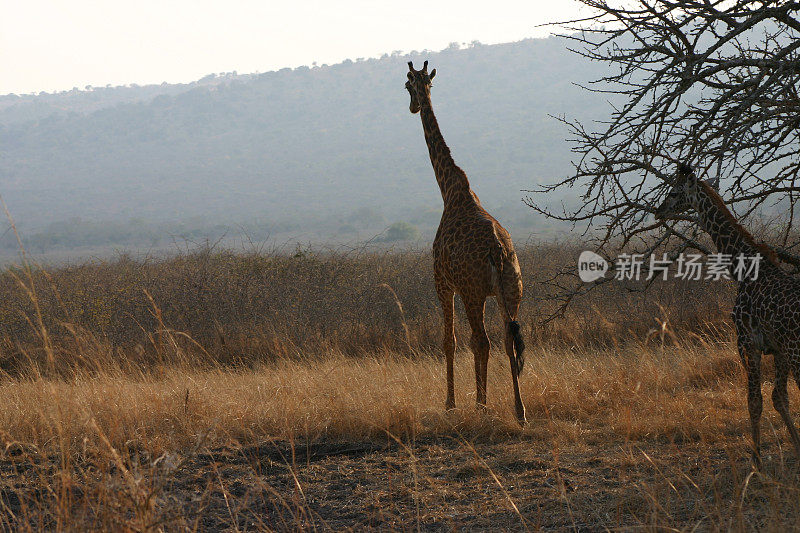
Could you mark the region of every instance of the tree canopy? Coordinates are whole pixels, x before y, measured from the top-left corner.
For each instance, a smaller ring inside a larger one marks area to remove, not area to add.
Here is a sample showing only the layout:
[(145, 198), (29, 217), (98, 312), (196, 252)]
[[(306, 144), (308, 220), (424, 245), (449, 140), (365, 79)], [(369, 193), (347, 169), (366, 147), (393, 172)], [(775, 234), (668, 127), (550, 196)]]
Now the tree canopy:
[[(777, 250), (783, 260), (799, 263), (792, 250), (799, 244), (792, 230), (800, 184), (797, 177), (800, 172), (800, 101), (797, 90), (800, 74), (800, 3), (759, 0), (711, 1), (638, 0), (631, 2), (596, 0), (581, 0), (590, 13), (586, 19), (562, 23), (570, 49), (585, 59), (606, 65), (610, 73), (585, 84), (587, 90), (610, 96), (615, 101), (606, 120), (592, 124), (564, 118), (572, 133), (574, 171), (562, 180), (535, 189), (527, 201), (536, 210), (553, 219), (571, 222), (590, 230), (599, 251), (612, 259), (624, 249), (641, 253), (646, 258), (660, 246), (667, 245), (673, 254), (691, 248), (708, 251), (698, 238), (699, 227), (691, 222), (654, 222), (650, 216), (666, 192), (678, 163), (690, 163), (701, 177), (721, 178), (723, 196), (742, 221), (768, 206), (778, 206), (784, 214)], [(540, 203), (541, 193), (551, 194), (570, 189), (581, 191), (580, 202), (556, 211)], [(574, 291), (562, 293), (566, 303)], [(653, 229), (660, 237), (652, 239)]]

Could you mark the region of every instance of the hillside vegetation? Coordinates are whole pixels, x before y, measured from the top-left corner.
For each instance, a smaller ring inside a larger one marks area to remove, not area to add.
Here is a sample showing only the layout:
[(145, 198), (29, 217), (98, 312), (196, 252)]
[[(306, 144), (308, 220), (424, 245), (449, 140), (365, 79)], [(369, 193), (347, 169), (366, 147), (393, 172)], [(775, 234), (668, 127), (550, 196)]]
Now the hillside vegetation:
[[(567, 51), (563, 40), (551, 38), (496, 45), (453, 46), (440, 52), (412, 53), (311, 68), (285, 69), (258, 75), (215, 75), (194, 84), (92, 89), (55, 95), (5, 96), (0, 101), (0, 191), (33, 251), (92, 245), (150, 246), (181, 234), (241, 234), (241, 224), (254, 229), (253, 238), (281, 235), (299, 239), (345, 241), (374, 236), (393, 223), (406, 222), (428, 232), (437, 225), (442, 202), (432, 174), (418, 117), (410, 115), (404, 85), (407, 60), (429, 59), (439, 72), (433, 92), (434, 105), (447, 140), (483, 202), (511, 229), (545, 229), (521, 201), (523, 190), (565, 174), (571, 167), (567, 131), (549, 115), (567, 115), (587, 120), (608, 116), (606, 101), (574, 85), (600, 76), (597, 68)], [(14, 248), (16, 244), (5, 234), (5, 247)]]

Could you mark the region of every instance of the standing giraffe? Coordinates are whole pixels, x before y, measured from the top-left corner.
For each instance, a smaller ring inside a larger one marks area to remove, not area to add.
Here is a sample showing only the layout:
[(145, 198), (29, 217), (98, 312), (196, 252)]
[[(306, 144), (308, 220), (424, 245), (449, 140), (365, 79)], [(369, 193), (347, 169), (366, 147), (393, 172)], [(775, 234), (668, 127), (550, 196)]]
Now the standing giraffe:
[(715, 189), (718, 184), (699, 180), (688, 165), (683, 164), (678, 167), (677, 178), (672, 189), (661, 206), (655, 211), (658, 219), (672, 218), (689, 209), (696, 211), (699, 216), (699, 224), (711, 237), (719, 253), (729, 255), (736, 266), (738, 257), (755, 257), (758, 253), (767, 260), (760, 261), (757, 277), (747, 276), (739, 280), (738, 292), (733, 312), (739, 353), (747, 374), (748, 401), (753, 443), (753, 460), (757, 467), (761, 468), (760, 449), (760, 418), (762, 411), (761, 372), (761, 354), (773, 353), (776, 375), (772, 396), (773, 404), (785, 423), (797, 453), (800, 458), (800, 439), (788, 409), (787, 381), (790, 370), (796, 382), (800, 385), (800, 280), (779, 269), (776, 254), (766, 246), (756, 243), (751, 235), (739, 224)]
[(525, 409), (520, 396), (518, 376), (524, 365), (524, 343), (516, 320), (522, 295), (521, 271), (509, 233), (482, 206), (477, 196), (471, 189), (465, 172), (456, 165), (441, 133), (432, 108), (430, 92), (431, 82), (436, 73), (435, 69), (428, 73), (426, 60), (422, 70), (415, 70), (409, 61), (408, 80), (405, 85), (410, 94), (410, 113), (420, 113), (424, 133), (434, 171), (444, 202), (443, 214), (433, 244), (435, 288), (443, 310), (444, 326), (443, 350), (446, 358), (447, 382), (446, 410), (455, 409), (453, 365), (456, 342), (454, 330), (454, 294), (461, 296), (472, 332), (470, 344), (474, 357), (477, 396), (476, 401), (479, 407), (486, 406), (487, 371), (490, 343), (484, 326), (484, 308), (486, 297), (496, 296), (504, 319), (505, 349), (510, 360), (516, 415), (520, 424), (525, 425)]

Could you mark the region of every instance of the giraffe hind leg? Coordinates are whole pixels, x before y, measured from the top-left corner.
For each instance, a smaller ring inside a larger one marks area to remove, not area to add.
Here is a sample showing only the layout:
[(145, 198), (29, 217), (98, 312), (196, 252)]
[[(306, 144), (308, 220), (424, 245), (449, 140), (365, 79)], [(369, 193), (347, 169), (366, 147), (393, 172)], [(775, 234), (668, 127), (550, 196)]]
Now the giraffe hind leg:
[(789, 367), (789, 362), (784, 354), (779, 352), (775, 352), (774, 357), (776, 373), (776, 378), (772, 395), (773, 405), (781, 416), (786, 426), (792, 440), (798, 458), (800, 458), (800, 437), (794, 424), (789, 409), (787, 386)]
[(520, 395), (518, 376), (521, 366), (519, 362), (520, 352), (517, 352), (517, 344), (511, 324), (511, 321), (505, 321), (505, 346), (506, 352), (510, 360), (516, 416), (519, 423), (524, 426), (526, 422), (525, 408)]
[(467, 316), (472, 332), (470, 344), (474, 357), (475, 366), (476, 388), (476, 402), (479, 407), (486, 407), (487, 382), (487, 370), (490, 347), (488, 336), (485, 330), (484, 319), (484, 310), (485, 300), (481, 301), (477, 300), (466, 300), (465, 298), (464, 303)]

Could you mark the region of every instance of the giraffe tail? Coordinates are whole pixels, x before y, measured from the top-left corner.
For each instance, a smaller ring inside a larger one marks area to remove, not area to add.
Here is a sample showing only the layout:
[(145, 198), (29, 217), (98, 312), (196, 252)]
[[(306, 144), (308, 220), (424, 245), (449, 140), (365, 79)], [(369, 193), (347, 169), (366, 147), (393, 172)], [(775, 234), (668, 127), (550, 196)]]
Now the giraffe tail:
[(505, 255), (504, 250), (498, 239), (495, 247), (490, 254), (489, 259), (493, 269), (495, 278), (497, 285), (497, 294), (500, 305), (503, 312), (508, 321), (508, 333), (512, 339), (517, 375), (521, 374), (525, 361), (524, 353), (525, 345), (524, 340), (522, 336), (520, 324), (511, 313), (506, 302), (503, 269), (505, 262)]
[(515, 320), (511, 320), (508, 325), (509, 331), (512, 337), (516, 361), (517, 371), (518, 376), (522, 372), (525, 361), (524, 353), (525, 345), (521, 332), (521, 325)]

